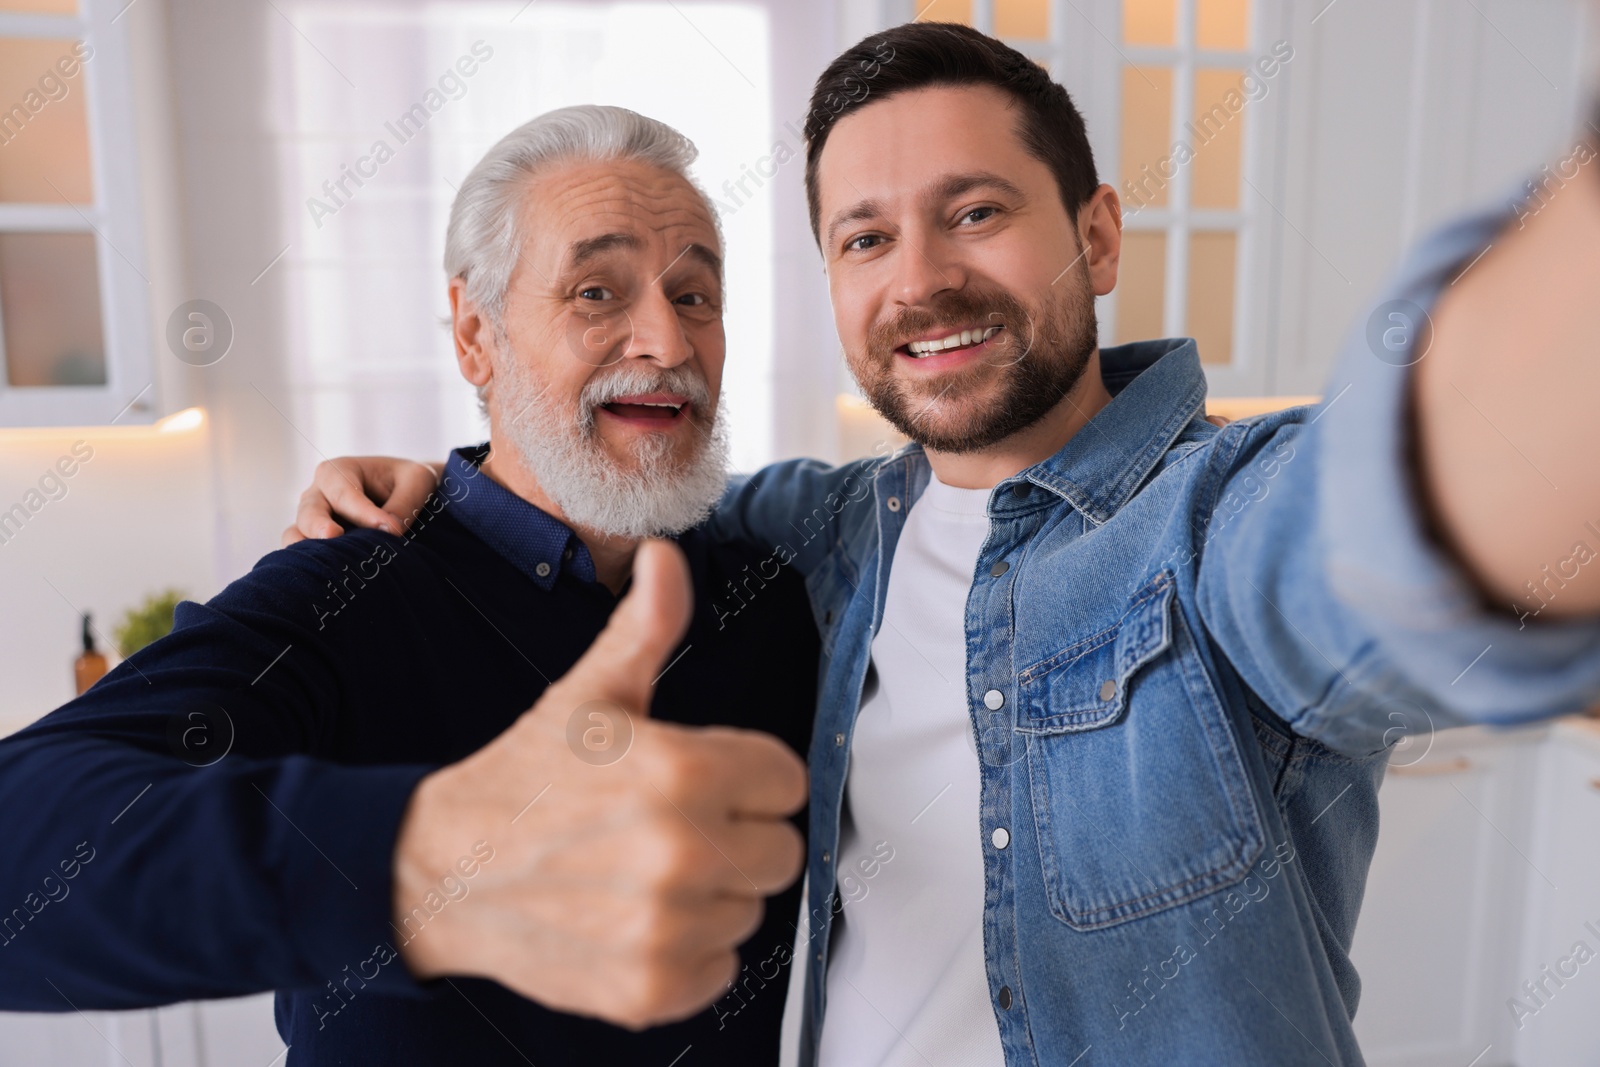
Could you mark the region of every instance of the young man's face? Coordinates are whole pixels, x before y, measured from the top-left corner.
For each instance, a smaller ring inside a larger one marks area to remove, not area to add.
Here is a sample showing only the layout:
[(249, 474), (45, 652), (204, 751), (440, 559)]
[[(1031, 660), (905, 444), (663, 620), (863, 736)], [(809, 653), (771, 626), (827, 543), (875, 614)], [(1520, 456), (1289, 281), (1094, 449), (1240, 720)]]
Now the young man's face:
[(1050, 168), (1026, 152), (1016, 133), (1018, 108), (1006, 94), (989, 86), (938, 87), (904, 92), (848, 113), (834, 125), (818, 162), (819, 227), (837, 327), (851, 369), (867, 397), (902, 433), (937, 451), (966, 452), (986, 448), (1044, 417), (1070, 391), (1096, 347), (1095, 290), (1115, 283), (1115, 249), (1111, 250), (1109, 283), (1101, 270), (1094, 282), (1081, 257), (1084, 247)]

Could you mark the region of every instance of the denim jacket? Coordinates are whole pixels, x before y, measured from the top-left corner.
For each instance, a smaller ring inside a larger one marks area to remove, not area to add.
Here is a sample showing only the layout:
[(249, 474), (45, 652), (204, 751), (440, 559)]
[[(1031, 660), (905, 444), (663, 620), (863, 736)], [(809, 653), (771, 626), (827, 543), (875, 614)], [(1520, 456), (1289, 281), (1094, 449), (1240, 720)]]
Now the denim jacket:
[[(1404, 266), (1344, 351), (1324, 403), (1213, 427), (1203, 419), (1206, 384), (1193, 340), (1164, 340), (1104, 349), (1102, 374), (1114, 400), (1056, 454), (992, 489), (989, 526), (965, 607), (967, 694), (981, 776), (980, 825), (985, 871), (983, 933), (991, 1001), (1009, 1066), (1362, 1063), (1351, 1025), (1361, 986), (1348, 956), (1378, 828), (1378, 789), (1394, 746), (1425, 746), (1433, 728), (1469, 722), (1516, 722), (1580, 709), (1600, 688), (1600, 626), (1530, 622), (1482, 605), (1456, 567), (1429, 539), (1412, 490), (1406, 435), (1407, 364), (1419, 356), (1394, 308), (1416, 319), (1510, 217), (1502, 211), (1470, 218), (1432, 236)], [(807, 460), (776, 464), (732, 488), (713, 525), (775, 546), (771, 557), (718, 597), (718, 615), (727, 627), (778, 567), (804, 572), (823, 642), (819, 707), (810, 753), (809, 938), (800, 1063), (814, 1065), (824, 1016), (829, 929), (842, 904), (835, 865), (853, 725), (871, 676), (870, 646), (881, 620), (896, 541), (931, 472), (923, 451), (916, 447), (834, 468)]]

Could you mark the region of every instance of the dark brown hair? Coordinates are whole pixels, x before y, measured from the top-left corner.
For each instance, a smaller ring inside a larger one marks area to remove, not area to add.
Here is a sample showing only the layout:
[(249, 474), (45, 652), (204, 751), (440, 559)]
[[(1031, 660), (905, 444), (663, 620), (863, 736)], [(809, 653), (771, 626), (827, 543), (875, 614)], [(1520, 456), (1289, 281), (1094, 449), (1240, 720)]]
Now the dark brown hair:
[(1074, 217), (1100, 184), (1082, 116), (1063, 87), (1035, 62), (1002, 42), (961, 24), (912, 22), (869, 36), (837, 57), (817, 79), (804, 129), (806, 144), (806, 189), (811, 227), (820, 244), (820, 207), (817, 177), (819, 158), (835, 123), (844, 115), (899, 93), (936, 85), (991, 85), (1011, 96), (1021, 108), (1017, 131), (1025, 150), (1052, 170), (1069, 216)]

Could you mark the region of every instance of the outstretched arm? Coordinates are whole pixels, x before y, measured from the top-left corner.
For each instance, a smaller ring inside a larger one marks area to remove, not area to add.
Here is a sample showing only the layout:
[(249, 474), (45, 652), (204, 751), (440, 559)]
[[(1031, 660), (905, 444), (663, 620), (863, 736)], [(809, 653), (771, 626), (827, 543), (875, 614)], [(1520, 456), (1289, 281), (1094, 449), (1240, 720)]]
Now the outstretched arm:
[[(1574, 153), (1578, 175), (1563, 187), (1544, 186), (1478, 260), (1448, 286), (1437, 307), (1432, 351), (1417, 364), (1413, 408), (1420, 492), (1444, 544), (1452, 549), (1493, 606), (1536, 611), (1548, 619), (1600, 612), (1600, 568), (1583, 566), (1600, 548), (1600, 478), (1600, 420), (1594, 407), (1600, 396), (1600, 166), (1594, 146), (1584, 143)], [(1573, 552), (1579, 542), (1588, 544), (1589, 553)]]
[(1590, 166), (1539, 206), (1505, 201), (1437, 232), (1411, 252), (1345, 345), (1320, 410), (1248, 421), (1223, 431), (1212, 459), (1218, 498), (1244, 502), (1219, 512), (1197, 541), (1199, 603), (1206, 626), (1248, 686), (1297, 731), (1345, 752), (1367, 753), (1433, 726), (1467, 722), (1516, 723), (1584, 709), (1600, 694), (1600, 570), (1586, 565), (1600, 557), (1600, 478), (1586, 466), (1600, 424), (1582, 408), (1600, 385), (1594, 354), (1600, 321), (1591, 295), (1600, 289), (1600, 181)]

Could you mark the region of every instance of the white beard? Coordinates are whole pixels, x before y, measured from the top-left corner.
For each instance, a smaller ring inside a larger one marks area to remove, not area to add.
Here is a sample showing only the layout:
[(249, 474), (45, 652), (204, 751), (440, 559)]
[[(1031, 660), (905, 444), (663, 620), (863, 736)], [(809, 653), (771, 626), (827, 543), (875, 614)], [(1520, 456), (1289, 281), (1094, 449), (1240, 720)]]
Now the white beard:
[(726, 488), (729, 449), (727, 429), (720, 402), (710, 428), (694, 428), (700, 438), (686, 460), (674, 463), (671, 437), (665, 433), (644, 435), (634, 453), (635, 469), (624, 470), (606, 453), (597, 436), (593, 411), (597, 403), (614, 396), (666, 391), (690, 397), (690, 412), (705, 412), (711, 400), (704, 378), (682, 366), (652, 373), (636, 366), (593, 377), (580, 394), (576, 416), (567, 416), (543, 398), (547, 389), (536, 381), (524, 362), (511, 353), (495, 369), (491, 398), (504, 424), (500, 430), (545, 494), (560, 509), (568, 523), (606, 536), (634, 539), (679, 534), (708, 518)]

